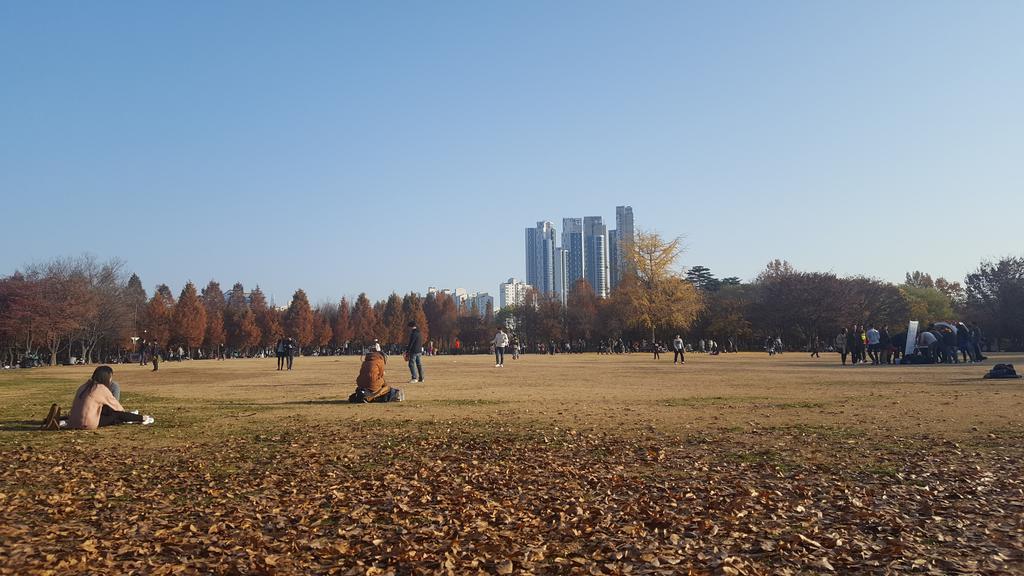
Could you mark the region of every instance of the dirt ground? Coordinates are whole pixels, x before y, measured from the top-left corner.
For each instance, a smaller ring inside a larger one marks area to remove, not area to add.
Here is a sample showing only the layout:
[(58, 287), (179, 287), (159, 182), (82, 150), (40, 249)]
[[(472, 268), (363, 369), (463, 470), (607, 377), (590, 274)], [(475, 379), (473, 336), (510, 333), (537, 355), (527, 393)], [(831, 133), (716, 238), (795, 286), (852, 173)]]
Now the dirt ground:
[(425, 357), (426, 383), (412, 383), (400, 357), (389, 361), (388, 380), (407, 392), (403, 404), (349, 405), (359, 361), (356, 357), (297, 358), (294, 371), (276, 372), (273, 359), (162, 363), (159, 372), (133, 365), (114, 366), (124, 405), (155, 416), (153, 427), (126, 426), (94, 432), (39, 433), (35, 428), (52, 401), (66, 407), (91, 366), (2, 371), (0, 382), (0, 574), (88, 573), (347, 574), (500, 574), (1024, 573), (1024, 489), (1020, 456), (1024, 453), (1024, 380), (985, 381), (980, 378), (996, 360), (1024, 366), (1024, 355), (995, 355), (983, 365), (896, 367), (840, 366), (835, 354), (789, 354), (688, 355), (686, 365), (672, 365), (671, 355), (528, 355), (496, 369), (491, 356)]

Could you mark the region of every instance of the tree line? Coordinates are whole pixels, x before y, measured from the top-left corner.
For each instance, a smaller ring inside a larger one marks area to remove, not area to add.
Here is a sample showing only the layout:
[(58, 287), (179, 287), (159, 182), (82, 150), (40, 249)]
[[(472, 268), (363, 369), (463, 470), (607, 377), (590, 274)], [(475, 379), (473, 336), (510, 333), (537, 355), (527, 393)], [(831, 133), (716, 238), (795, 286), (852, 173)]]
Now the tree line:
[(464, 306), (445, 293), (409, 293), (371, 302), (364, 292), (355, 299), (311, 305), (303, 289), (296, 290), (287, 308), (272, 306), (258, 286), (249, 291), (237, 282), (226, 292), (213, 279), (200, 289), (189, 281), (176, 297), (164, 283), (148, 294), (137, 274), (127, 274), (122, 261), (98, 262), (91, 258), (61, 259), (31, 265), (0, 280), (0, 345), (5, 366), (36, 354), (52, 365), (76, 357), (86, 362), (111, 361), (136, 350), (139, 342), (155, 343), (162, 349), (182, 349), (187, 356), (249, 355), (272, 350), (280, 337), (293, 337), (306, 354), (359, 349), (377, 339), (385, 345), (405, 342), (408, 321), (416, 321), (425, 339), (439, 351), (486, 349), (498, 325), (508, 327), (527, 351), (535, 344), (568, 343), (574, 349), (595, 349), (601, 341), (670, 341), (677, 332), (692, 342), (703, 338), (732, 343), (739, 349), (757, 349), (766, 336), (779, 337), (791, 347), (801, 347), (817, 336), (827, 343), (842, 327), (857, 324), (888, 325), (896, 333), (912, 318), (926, 325), (934, 321), (965, 319), (982, 326), (984, 336), (996, 349), (1024, 350), (1024, 257), (1008, 257), (995, 262), (984, 262), (960, 284), (917, 271), (908, 273), (902, 285), (862, 276), (841, 277), (832, 273), (800, 271), (781, 259), (771, 262), (753, 281), (745, 283), (736, 278), (716, 279), (707, 267), (693, 266), (685, 272), (674, 267), (680, 251), (678, 240), (663, 241), (658, 235), (641, 233), (627, 250), (632, 264), (618, 289), (609, 298), (599, 299), (583, 279), (571, 288), (565, 303), (553, 296), (530, 291), (522, 304), (497, 311)]

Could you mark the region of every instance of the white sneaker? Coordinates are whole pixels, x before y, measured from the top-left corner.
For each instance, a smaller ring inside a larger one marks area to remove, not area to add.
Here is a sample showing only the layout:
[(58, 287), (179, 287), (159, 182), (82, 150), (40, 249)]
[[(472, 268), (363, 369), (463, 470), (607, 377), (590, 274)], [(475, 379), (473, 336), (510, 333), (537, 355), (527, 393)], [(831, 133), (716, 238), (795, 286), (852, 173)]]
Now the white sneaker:
[(412, 379), (408, 382), (411, 383), (416, 383), (420, 381), (417, 379)]
[(150, 425), (154, 423), (155, 419), (150, 415), (144, 415), (141, 424), (144, 425)]
[(495, 364), (495, 367), (501, 367), (501, 364)]

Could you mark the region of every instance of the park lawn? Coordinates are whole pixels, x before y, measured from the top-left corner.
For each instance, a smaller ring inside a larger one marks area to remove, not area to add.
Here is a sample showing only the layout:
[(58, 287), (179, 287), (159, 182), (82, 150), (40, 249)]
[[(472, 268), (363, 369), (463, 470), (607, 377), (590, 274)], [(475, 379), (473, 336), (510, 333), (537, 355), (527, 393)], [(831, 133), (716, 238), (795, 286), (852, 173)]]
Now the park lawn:
[(359, 363), (356, 357), (297, 358), (293, 372), (274, 371), (274, 359), (164, 363), (158, 372), (134, 365), (114, 366), (125, 406), (155, 415), (153, 427), (127, 426), (93, 432), (38, 432), (35, 428), (52, 401), (65, 407), (91, 367), (66, 367), (0, 372), (0, 574), (321, 574), (483, 574), (876, 573), (1024, 573), (1024, 381), (982, 381), (993, 360), (1024, 364), (1021, 356), (997, 355), (983, 365), (899, 367), (841, 367), (833, 353), (816, 360), (794, 353), (773, 357), (764, 354), (688, 355), (685, 367), (642, 354), (507, 357), (501, 369), (486, 355), (425, 358), (426, 383), (406, 385), (407, 373), (399, 357), (389, 362), (389, 380), (406, 391), (407, 402), (381, 405), (348, 405)]

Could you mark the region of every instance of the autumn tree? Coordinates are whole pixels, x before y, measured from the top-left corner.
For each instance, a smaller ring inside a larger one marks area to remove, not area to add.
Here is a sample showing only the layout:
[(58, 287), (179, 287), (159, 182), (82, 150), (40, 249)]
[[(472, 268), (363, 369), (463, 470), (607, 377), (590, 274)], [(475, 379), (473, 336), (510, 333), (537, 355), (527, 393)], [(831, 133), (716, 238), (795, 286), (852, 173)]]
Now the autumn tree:
[(353, 338), (358, 342), (364, 345), (372, 342), (377, 337), (377, 321), (376, 314), (368, 298), (365, 293), (361, 293), (357, 298), (352, 310), (351, 323)]
[(321, 349), (329, 344), (333, 336), (332, 324), (330, 318), (330, 312), (329, 308), (323, 306), (319, 306), (313, 310), (313, 328), (311, 344), (318, 349)]
[(335, 347), (339, 349), (345, 347), (346, 343), (352, 339), (351, 306), (347, 299), (343, 297), (340, 302), (334, 320), (332, 332)]
[(565, 321), (567, 333), (570, 338), (582, 338), (588, 341), (593, 337), (598, 317), (600, 302), (590, 284), (584, 279), (579, 279), (572, 287), (567, 296), (565, 310)]
[[(403, 297), (402, 304), (402, 314), (406, 322), (411, 321), (415, 322), (421, 334), (422, 341), (426, 344), (430, 338), (430, 325), (423, 308), (423, 302), (418, 294), (414, 293), (409, 293)], [(403, 337), (406, 335), (403, 329)], [(402, 339), (397, 342), (401, 343)]]
[(666, 328), (685, 329), (694, 321), (702, 308), (702, 300), (696, 288), (680, 276), (673, 268), (681, 252), (681, 238), (665, 241), (656, 233), (638, 231), (628, 253), (629, 260), (632, 264), (632, 273), (626, 274), (613, 296), (623, 305), (623, 309), (633, 324), (649, 331), (652, 341), (656, 340), (657, 330)]
[(381, 319), (383, 326), (383, 338), (386, 343), (393, 344), (397, 344), (403, 341), (405, 333), (406, 321), (402, 312), (402, 299), (393, 291), (386, 301), (381, 314)]
[(160, 348), (164, 347), (169, 343), (172, 331), (174, 303), (172, 298), (168, 298), (169, 290), (166, 285), (160, 285), (148, 303), (145, 311), (143, 324), (144, 328), (144, 340), (148, 343), (156, 343)]
[(202, 344), (206, 331), (206, 310), (193, 283), (189, 281), (182, 290), (172, 316), (172, 332), (174, 339), (185, 346), (189, 357), (191, 358), (193, 349)]
[(953, 311), (951, 299), (943, 292), (933, 287), (923, 287), (912, 284), (905, 284), (899, 287), (908, 304), (909, 310), (909, 318), (920, 322), (924, 327), (936, 321), (948, 320), (953, 318)]
[(245, 294), (244, 287), (240, 282), (236, 282), (226, 296), (226, 300), (224, 312), (224, 323), (226, 343), (231, 348), (235, 350), (240, 350), (244, 348), (243, 343), (243, 337), (241, 333), (241, 325), (242, 319), (246, 311), (249, 310), (249, 304)]
[(298, 289), (294, 294), (291, 302), (285, 314), (285, 326), (286, 334), (296, 340), (300, 347), (306, 347), (313, 343), (313, 332), (314, 326), (312, 309), (305, 293), (302, 289)]
[(221, 347), (226, 343), (226, 335), (224, 323), (225, 298), (218, 282), (211, 280), (202, 291), (202, 299), (206, 312), (206, 327), (203, 345), (210, 353), (212, 357), (219, 355)]
[(260, 334), (258, 344), (262, 348), (273, 348), (278, 340), (282, 337), (283, 332), (278, 312), (272, 308), (268, 306), (265, 296), (258, 285), (250, 292), (249, 303), (254, 319)]
[(458, 334), (457, 313), (455, 304), (451, 296), (445, 293), (435, 292), (427, 295), (423, 302), (423, 309), (426, 321), (429, 326), (434, 338), (438, 343), (440, 349), (447, 351)]

